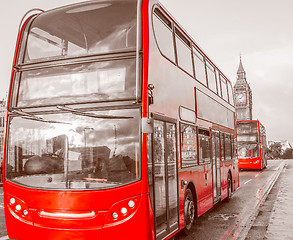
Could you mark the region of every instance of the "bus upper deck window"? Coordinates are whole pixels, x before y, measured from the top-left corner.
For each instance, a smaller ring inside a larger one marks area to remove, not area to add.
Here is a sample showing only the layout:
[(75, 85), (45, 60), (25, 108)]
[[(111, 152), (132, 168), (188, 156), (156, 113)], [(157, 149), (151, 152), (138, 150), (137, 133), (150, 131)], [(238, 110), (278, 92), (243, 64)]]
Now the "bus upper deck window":
[(61, 58), (106, 53), (116, 51), (122, 51), (136, 47), (137, 6), (136, 1), (110, 1), (101, 3), (88, 3), (86, 6), (74, 5), (67, 6), (57, 10), (54, 10), (43, 13), (36, 17), (31, 24), (28, 35), (26, 50), (24, 58), (24, 63), (47, 60), (53, 58)]
[(206, 86), (207, 85), (205, 69), (205, 65), (203, 56), (193, 47), (193, 57), (195, 69), (195, 78), (200, 82)]
[(227, 84), (226, 79), (224, 79), (220, 74), (221, 84), (222, 92), (222, 96), (224, 100), (228, 101), (228, 95)]
[(176, 28), (176, 43), (177, 57), (178, 65), (190, 74), (193, 75), (193, 71), (191, 50), (190, 45), (191, 45), (188, 39)]
[(206, 62), (207, 72), (208, 80), (208, 84), (210, 89), (217, 94), (218, 93), (217, 88), (216, 77), (215, 73), (215, 69), (207, 60)]
[(159, 48), (162, 54), (173, 62), (175, 62), (175, 58), (174, 47), (173, 39), (172, 24), (170, 20), (162, 13), (157, 9), (155, 9), (155, 13), (153, 16), (153, 23), (155, 35), (157, 42)]

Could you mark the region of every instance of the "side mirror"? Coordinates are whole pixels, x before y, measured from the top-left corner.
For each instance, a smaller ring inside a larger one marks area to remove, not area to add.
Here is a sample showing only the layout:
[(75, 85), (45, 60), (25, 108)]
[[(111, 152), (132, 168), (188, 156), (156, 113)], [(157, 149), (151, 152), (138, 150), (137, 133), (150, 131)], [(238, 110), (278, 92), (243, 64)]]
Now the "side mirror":
[(151, 118), (142, 118), (142, 133), (146, 133), (149, 134), (153, 133), (153, 119)]

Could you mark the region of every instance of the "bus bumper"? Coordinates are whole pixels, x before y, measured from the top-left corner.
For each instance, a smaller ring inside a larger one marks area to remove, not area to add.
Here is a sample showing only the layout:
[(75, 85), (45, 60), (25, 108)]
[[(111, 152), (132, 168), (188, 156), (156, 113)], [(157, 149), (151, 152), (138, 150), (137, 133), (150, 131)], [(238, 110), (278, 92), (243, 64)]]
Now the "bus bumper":
[(255, 170), (259, 170), (262, 169), (261, 162), (262, 161), (258, 158), (255, 158), (251, 159), (238, 159), (238, 163), (239, 169)]
[[(139, 239), (146, 240), (155, 239), (154, 234), (153, 214), (148, 194), (143, 194), (140, 199), (139, 204), (135, 212), (126, 218), (115, 222), (107, 222), (110, 211), (100, 211), (95, 220), (96, 226), (92, 224), (81, 223), (79, 227), (78, 221), (73, 220), (71, 225), (67, 220), (63, 220), (63, 226), (59, 219), (58, 226), (53, 220), (39, 222), (35, 221), (24, 220), (16, 214), (8, 207), (5, 208), (6, 222), (8, 235), (10, 239), (33, 240), (40, 240), (38, 239), (47, 240), (68, 240), (108, 240), (112, 239), (131, 240), (135, 240)], [(38, 219), (33, 215), (36, 213), (32, 213), (31, 219)]]

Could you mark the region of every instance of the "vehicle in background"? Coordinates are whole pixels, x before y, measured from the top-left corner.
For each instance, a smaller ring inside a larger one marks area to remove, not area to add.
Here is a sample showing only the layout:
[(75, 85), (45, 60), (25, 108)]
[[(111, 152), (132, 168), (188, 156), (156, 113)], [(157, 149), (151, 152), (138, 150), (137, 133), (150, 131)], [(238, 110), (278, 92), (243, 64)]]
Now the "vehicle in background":
[(266, 139), (266, 131), (264, 126), (257, 120), (240, 120), (236, 122), (237, 130), (238, 157), (239, 169), (257, 169), (259, 170), (265, 168), (267, 165), (267, 160), (265, 156), (265, 151), (267, 146)]

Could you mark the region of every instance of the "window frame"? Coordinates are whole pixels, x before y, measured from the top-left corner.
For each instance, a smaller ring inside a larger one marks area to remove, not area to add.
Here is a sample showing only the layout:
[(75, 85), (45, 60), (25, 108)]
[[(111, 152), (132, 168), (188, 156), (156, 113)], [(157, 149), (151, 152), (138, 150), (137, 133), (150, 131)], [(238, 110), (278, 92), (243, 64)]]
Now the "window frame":
[[(158, 6), (156, 6), (153, 8), (152, 15), (152, 24), (154, 36), (154, 39), (156, 43), (158, 49), (162, 56), (163, 56), (168, 60), (174, 64), (176, 64), (177, 60), (176, 52), (176, 48), (174, 38), (174, 21), (168, 16), (164, 13), (162, 11)], [(156, 32), (159, 32), (155, 30), (155, 23), (154, 25), (155, 20), (154, 19), (155, 17), (165, 26), (167, 30), (170, 30), (172, 37), (173, 55), (173, 59), (172, 59), (163, 52), (158, 41), (158, 38)]]
[[(206, 87), (208, 87), (207, 80), (206, 72), (205, 57), (199, 50), (200, 49), (196, 48), (193, 44), (192, 49), (192, 54), (194, 70), (194, 77), (196, 81), (200, 83)], [(197, 61), (202, 63), (201, 71), (202, 70), (203, 70), (202, 74), (204, 75), (202, 80), (201, 81), (198, 77), (197, 79), (197, 70), (195, 62), (195, 56), (197, 59)]]
[[(225, 157), (225, 161), (229, 161), (233, 159), (233, 151), (232, 153), (233, 148), (232, 143), (232, 139), (231, 134), (229, 134), (225, 133), (224, 136), (225, 148), (224, 146)], [(229, 146), (229, 156), (227, 153), (228, 148)], [(228, 146), (227, 147), (227, 143), (230, 145)], [(229, 157), (229, 159), (226, 158)], [(227, 141), (228, 139), (228, 142)]]
[(229, 103), (232, 105), (234, 105), (235, 100), (234, 99), (234, 93), (232, 85), (230, 81), (227, 81), (227, 87), (228, 93)]
[[(86, 52), (83, 54), (76, 54), (70, 55), (66, 57), (62, 57), (62, 55), (53, 56), (48, 58), (44, 57), (34, 59), (30, 61), (25, 60), (27, 53), (29, 37), (30, 37), (31, 30), (34, 26), (34, 22), (38, 19), (40, 14), (34, 14), (29, 18), (27, 22), (24, 23), (24, 27), (21, 37), (19, 46), (20, 50), (16, 54), (16, 66), (23, 66), (55, 61), (67, 61), (72, 59), (85, 58), (100, 56), (104, 56), (106, 54), (111, 54), (127, 52), (134, 51), (140, 51), (140, 44), (134, 47), (124, 48), (126, 49), (120, 48), (109, 50), (105, 52), (96, 52), (90, 53)], [(139, 7), (136, 2), (134, 11), (132, 12), (136, 14), (134, 21), (136, 24), (136, 37), (135, 44), (137, 44), (138, 40), (137, 38), (139, 30), (139, 26), (137, 20), (139, 17), (137, 10)], [(45, 12), (41, 11), (41, 15), (46, 14), (51, 14), (51, 11)], [(63, 6), (69, 10), (75, 6), (67, 5), (69, 6)], [(62, 53), (62, 40), (60, 46), (59, 46)], [(91, 2), (85, 5), (90, 7)], [(77, 6), (83, 4), (81, 3), (77, 3), (76, 7)], [(54, 42), (49, 39), (48, 42)], [(129, 8), (127, 8), (127, 9), (129, 13)], [(34, 34), (35, 36), (40, 34)], [(64, 9), (62, 7), (60, 10)], [(50, 16), (51, 18), (54, 16)]]
[[(180, 122), (179, 127), (180, 125), (180, 168), (182, 169), (194, 167), (199, 166), (199, 156), (198, 152), (199, 148), (198, 139), (198, 127), (195, 125), (189, 124), (191, 123)], [(189, 127), (193, 128), (194, 131), (195, 129), (195, 134), (194, 138), (196, 145), (195, 151), (196, 153), (196, 157), (195, 161), (193, 165), (183, 166), (182, 154), (183, 136), (182, 136), (184, 132), (182, 132), (182, 128), (184, 127)]]
[(220, 156), (220, 161), (223, 162), (224, 162), (226, 158), (225, 157), (225, 136), (223, 132), (220, 132), (220, 149), (221, 147)]
[[(198, 127), (197, 135), (198, 137), (198, 164), (200, 165), (204, 165), (211, 164), (211, 137), (211, 133), (209, 129), (201, 128), (203, 127)], [(200, 135), (208, 137), (208, 142), (207, 140), (208, 145), (209, 157), (206, 162), (206, 160), (205, 160), (201, 162), (200, 159), (200, 141), (201, 143), (200, 139)], [(204, 133), (206, 134), (201, 134)]]
[[(222, 99), (226, 101), (227, 102), (229, 102), (228, 89), (227, 83), (227, 79), (221, 74), (220, 75), (221, 86), (222, 94)], [(225, 89), (223, 89), (223, 84), (225, 84)]]
[[(216, 69), (210, 61), (206, 60), (206, 75), (208, 86), (209, 89), (213, 92), (218, 95), (218, 89), (217, 84), (216, 73), (215, 69)], [(215, 88), (216, 89), (212, 89), (210, 83), (211, 82), (210, 79), (209, 70), (212, 75), (213, 73), (213, 80)]]
[[(191, 42), (180, 29), (178, 26), (174, 26), (174, 42), (176, 53), (176, 63), (178, 67), (193, 77), (194, 71), (193, 61), (192, 54), (192, 46)], [(182, 65), (180, 65), (179, 56), (179, 49), (177, 45), (177, 40), (181, 42), (184, 46), (188, 48), (190, 56), (190, 64), (192, 64), (188, 67), (192, 67), (189, 70), (187, 69)]]

